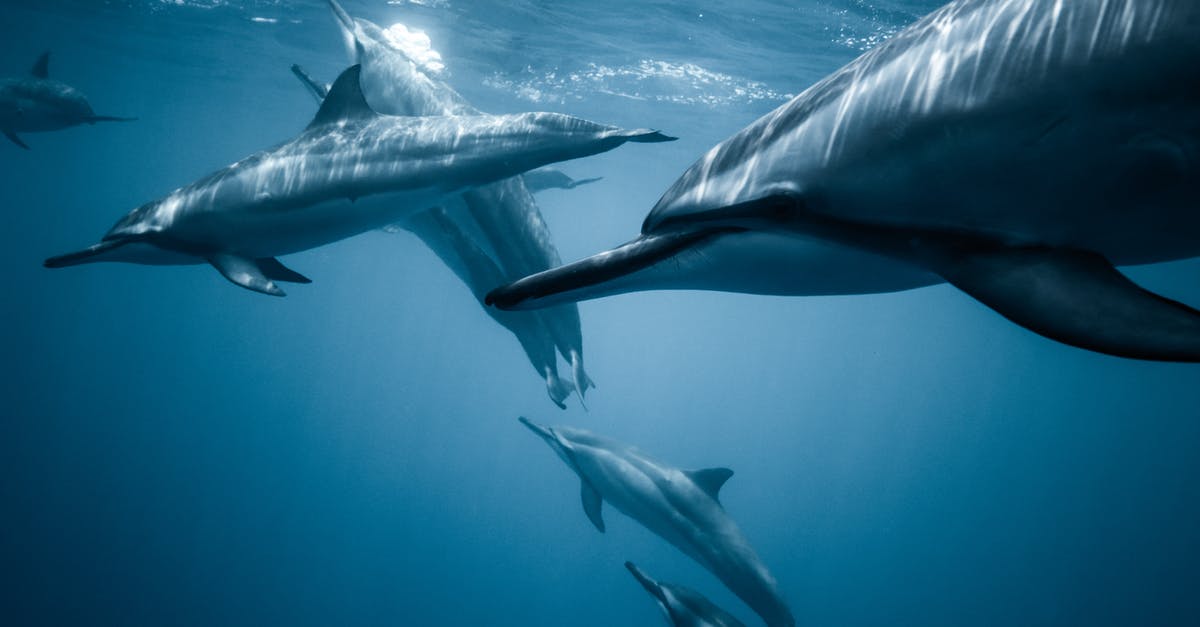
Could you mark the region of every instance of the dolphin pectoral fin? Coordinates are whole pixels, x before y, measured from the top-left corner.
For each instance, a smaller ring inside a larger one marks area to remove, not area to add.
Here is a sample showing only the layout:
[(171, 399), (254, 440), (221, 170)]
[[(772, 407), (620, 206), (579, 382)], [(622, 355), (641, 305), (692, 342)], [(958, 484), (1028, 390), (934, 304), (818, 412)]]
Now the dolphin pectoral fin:
[(29, 151), (30, 147), (21, 140), (15, 133), (11, 131), (5, 130), (3, 132), (6, 137), (15, 144)]
[(604, 284), (655, 264), (723, 231), (694, 231), (681, 233), (666, 233), (659, 235), (645, 235), (611, 250), (572, 263), (535, 274), (494, 290), (485, 297), (485, 303), (505, 310), (536, 309), (563, 303), (579, 301), (606, 295)]
[(719, 491), (734, 473), (730, 468), (717, 467), (715, 468), (709, 468), (685, 471), (684, 472), (695, 484), (715, 501), (720, 503), (719, 496)]
[(284, 296), (285, 292), (265, 275), (256, 260), (227, 253), (217, 253), (207, 258), (209, 262), (226, 278), (235, 284), (250, 290), (269, 295), (278, 296)]
[(47, 51), (38, 57), (31, 69), (31, 75), (37, 78), (45, 79), (48, 78), (48, 66), (50, 51)]
[(1134, 284), (1100, 255), (1092, 252), (1040, 247), (1021, 248), (997, 247), (973, 252), (954, 251), (945, 255), (938, 255), (931, 268), (952, 284), (1015, 323), (1046, 337), (1080, 348), (1122, 357), (1157, 361), (1200, 362), (1200, 311), (1150, 292)]
[(285, 266), (278, 259), (271, 257), (255, 260), (263, 274), (267, 278), (279, 281), (306, 284), (313, 282), (309, 278)]
[(587, 480), (581, 480), (581, 498), (583, 507), (586, 515), (596, 528), (601, 532), (605, 532), (605, 526), (602, 516), (602, 498), (598, 491)]

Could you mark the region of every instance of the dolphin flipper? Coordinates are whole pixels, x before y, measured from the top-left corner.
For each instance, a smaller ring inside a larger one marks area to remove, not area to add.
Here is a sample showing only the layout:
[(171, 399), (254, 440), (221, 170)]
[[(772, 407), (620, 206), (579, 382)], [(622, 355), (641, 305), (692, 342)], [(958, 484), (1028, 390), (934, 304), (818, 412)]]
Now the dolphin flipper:
[(217, 253), (207, 258), (209, 262), (226, 278), (233, 283), (250, 290), (269, 295), (278, 296), (285, 296), (285, 292), (266, 276), (256, 260), (228, 253)]
[(602, 506), (603, 502), (600, 493), (587, 480), (581, 480), (581, 499), (584, 510), (589, 519), (600, 532), (605, 532), (605, 524), (602, 518)]
[(15, 144), (29, 151), (30, 147), (21, 140), (20, 137), (15, 134), (15, 132), (6, 130), (2, 132), (7, 138)]
[(1046, 337), (1081, 348), (1122, 357), (1159, 361), (1200, 362), (1200, 311), (1143, 289), (1124, 276), (1101, 255), (1091, 252), (1040, 247), (1024, 248), (1003, 247), (976, 252), (956, 252), (932, 263), (933, 269), (949, 282), (1015, 323)]
[(313, 282), (309, 278), (285, 266), (278, 259), (271, 257), (266, 258), (260, 258), (255, 261), (262, 272), (267, 278), (279, 281), (307, 284)]

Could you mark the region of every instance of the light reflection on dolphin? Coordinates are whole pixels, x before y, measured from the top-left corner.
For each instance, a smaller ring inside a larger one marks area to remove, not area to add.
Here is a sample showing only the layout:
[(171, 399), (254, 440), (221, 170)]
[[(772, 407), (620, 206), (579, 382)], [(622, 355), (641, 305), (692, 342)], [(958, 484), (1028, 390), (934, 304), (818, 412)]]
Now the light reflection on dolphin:
[(135, 118), (128, 118), (96, 115), (84, 95), (76, 89), (59, 81), (48, 78), (49, 52), (45, 52), (36, 61), (27, 77), (0, 79), (0, 131), (11, 141), (22, 148), (30, 149), (17, 133), (52, 131), (83, 124), (112, 121), (131, 121)]
[[(452, 88), (429, 72), (394, 41), (393, 35), (368, 20), (352, 17), (334, 0), (328, 0), (353, 61), (363, 65), (362, 84), (368, 102), (380, 112), (398, 115), (477, 115), (481, 113)], [(469, 215), (453, 215), (453, 219), (470, 232), (478, 231), (483, 236), (485, 247), (509, 280), (558, 266), (562, 262), (550, 232), (529, 190), (521, 177), (514, 177), (488, 186), (471, 189), (462, 195)], [(595, 386), (584, 369), (581, 324), (577, 306), (572, 303), (540, 311), (540, 322), (552, 336), (561, 354), (572, 366), (575, 384), (582, 400), (588, 388)], [(473, 220), (475, 225), (464, 224), (463, 220)]]
[(640, 238), (608, 252), (524, 279), (489, 294), (489, 301), (505, 308), (533, 308), (635, 290), (684, 288), (796, 295), (887, 292), (948, 281), (1014, 322), (1057, 341), (1108, 354), (1152, 360), (1200, 361), (1200, 312), (1140, 289), (1112, 267), (1188, 258), (1200, 252), (1200, 2), (1182, 0), (957, 0), (928, 16), (710, 150), (667, 191), (646, 218)]
[(406, 117), (380, 115), (368, 106), (359, 87), (360, 66), (352, 66), (338, 78), (309, 127), (293, 140), (251, 156), (130, 212), (109, 231), (100, 243), (81, 251), (47, 259), (45, 265), (52, 268), (101, 261), (119, 261), (148, 264), (210, 263), (230, 281), (251, 290), (279, 296), (284, 294), (274, 281), (309, 282), (306, 278), (284, 267), (274, 257), (313, 248), (389, 224), (442, 202), (446, 196), (548, 164), (604, 152), (627, 142), (656, 142), (670, 139), (655, 131), (619, 129), (560, 114), (540, 113), (499, 116)]

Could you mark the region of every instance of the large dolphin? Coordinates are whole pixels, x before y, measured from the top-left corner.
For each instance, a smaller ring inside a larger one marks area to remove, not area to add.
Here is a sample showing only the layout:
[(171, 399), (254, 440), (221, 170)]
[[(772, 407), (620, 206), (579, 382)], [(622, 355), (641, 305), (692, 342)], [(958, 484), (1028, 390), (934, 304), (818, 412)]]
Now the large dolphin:
[(779, 593), (774, 579), (718, 499), (719, 490), (733, 473), (727, 467), (686, 471), (664, 465), (631, 446), (575, 428), (541, 426), (521, 416), (520, 422), (543, 439), (580, 478), (582, 504), (587, 517), (602, 533), (605, 529), (601, 511), (604, 500), (667, 541), (709, 570), (771, 626), (795, 625), (794, 618)]
[(50, 79), (48, 70), (49, 52), (45, 52), (37, 59), (28, 76), (0, 80), (0, 131), (11, 141), (22, 148), (30, 149), (17, 133), (53, 131), (77, 125), (108, 121), (130, 121), (135, 118), (128, 118), (96, 115), (84, 95), (76, 89), (59, 81)]
[[(417, 213), (394, 225), (389, 225), (385, 230), (404, 229), (414, 234), (450, 268), (470, 290), (487, 314), (516, 337), (534, 369), (545, 382), (548, 396), (561, 409), (566, 409), (565, 401), (575, 389), (574, 385), (559, 376), (554, 340), (536, 312), (508, 312), (484, 305), (483, 299), (488, 289), (508, 279), (495, 262), (459, 225), (445, 207), (434, 207)], [(315, 80), (299, 66), (293, 64), (292, 71), (321, 103), (327, 95), (329, 87)], [(460, 199), (449, 199), (448, 204), (459, 214), (465, 212)]]
[(743, 623), (713, 603), (701, 594), (685, 586), (658, 581), (652, 578), (634, 564), (627, 561), (624, 565), (649, 594), (655, 599), (670, 625), (674, 627), (744, 627)]
[(284, 266), (274, 257), (313, 248), (392, 223), (439, 203), (447, 196), (551, 163), (606, 151), (626, 142), (654, 142), (668, 139), (655, 131), (618, 129), (559, 114), (540, 113), (500, 116), (397, 117), (378, 114), (369, 107), (359, 86), (360, 66), (352, 66), (338, 77), (311, 124), (294, 139), (240, 161), (130, 212), (106, 234), (101, 242), (85, 250), (47, 259), (47, 268), (101, 261), (120, 261), (148, 264), (187, 264), (209, 262), (234, 284), (269, 295), (284, 295), (274, 281), (309, 282)]
[(635, 290), (685, 288), (800, 295), (884, 292), (949, 282), (1019, 325), (1061, 342), (1108, 354), (1152, 360), (1200, 361), (1200, 312), (1141, 289), (1112, 267), (1188, 258), (1200, 254), (1200, 2), (1185, 0), (957, 0), (926, 17), (710, 150), (664, 194), (644, 222), (641, 237), (613, 250), (520, 281), (491, 293), (488, 300), (506, 308), (536, 307)]
[[(362, 83), (368, 102), (382, 112), (400, 115), (477, 115), (481, 112), (448, 85), (429, 72), (396, 43), (391, 34), (368, 20), (352, 17), (334, 0), (328, 0), (353, 60), (363, 66)], [(476, 224), (467, 226), (469, 231), (479, 231), (508, 281), (560, 265), (561, 261), (549, 230), (531, 194), (519, 176), (489, 186), (473, 189), (462, 194), (470, 216)], [(564, 358), (571, 364), (581, 401), (587, 389), (594, 385), (584, 369), (581, 325), (577, 305), (565, 304), (542, 312), (542, 319)], [(456, 221), (468, 219), (464, 216), (455, 216)]]

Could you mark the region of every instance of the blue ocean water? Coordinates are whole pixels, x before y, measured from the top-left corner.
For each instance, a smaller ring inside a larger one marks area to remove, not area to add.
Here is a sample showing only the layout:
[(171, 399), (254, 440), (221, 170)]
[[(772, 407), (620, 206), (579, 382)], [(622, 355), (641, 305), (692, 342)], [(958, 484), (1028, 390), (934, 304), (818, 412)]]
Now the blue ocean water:
[[(488, 319), (447, 269), (409, 234), (370, 233), (286, 259), (313, 280), (278, 300), (235, 288), (210, 268), (99, 264), (50, 272), (40, 260), (91, 243), (126, 211), (247, 154), (289, 138), (310, 120), (315, 106), (287, 69), (294, 62), (330, 79), (347, 65), (339, 34), (323, 2), (280, 0), (5, 1), (0, 7), (0, 76), (22, 75), (42, 51), (51, 50), (50, 75), (84, 90), (97, 112), (140, 120), (25, 136), (30, 152), (0, 141), (3, 298), (0, 311), (4, 411), (0, 412), (0, 623), (15, 625), (654, 625), (661, 621), (651, 600), (620, 565), (630, 559), (661, 579), (688, 584), (750, 623), (756, 617), (707, 572), (635, 523), (609, 509), (607, 533), (597, 534), (580, 510), (577, 478), (515, 418), (576, 425), (626, 441), (680, 467), (728, 466), (736, 471), (721, 498), (771, 569), (801, 625), (1200, 625), (1200, 373), (1195, 366), (1136, 362), (1080, 351), (1033, 336), (946, 285), (877, 297), (783, 298), (700, 292), (640, 292), (581, 304), (587, 362), (599, 388), (561, 412), (550, 403), (512, 336)], [(384, 26), (399, 23), (427, 34), (448, 82), (489, 113), (553, 110), (626, 127), (655, 127), (681, 138), (670, 144), (628, 146), (561, 167), (575, 177), (604, 176), (592, 185), (537, 197), (565, 261), (629, 240), (662, 191), (706, 149), (941, 3), (937, 1), (804, 0), (794, 3), (381, 1), (346, 1), (347, 10)], [(1128, 269), (1139, 284), (1193, 305), (1200, 303), (1200, 261)]]

